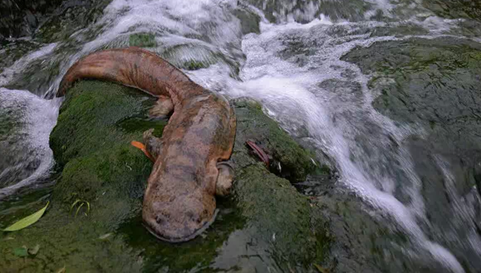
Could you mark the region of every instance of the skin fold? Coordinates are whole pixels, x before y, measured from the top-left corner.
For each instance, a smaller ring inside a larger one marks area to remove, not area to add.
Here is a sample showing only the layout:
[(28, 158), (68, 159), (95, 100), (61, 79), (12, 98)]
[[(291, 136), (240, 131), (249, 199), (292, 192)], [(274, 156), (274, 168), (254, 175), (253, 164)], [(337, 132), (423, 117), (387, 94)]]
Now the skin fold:
[(151, 115), (163, 116), (173, 111), (161, 139), (150, 139), (146, 146), (154, 150), (148, 151), (156, 157), (144, 196), (142, 216), (146, 228), (159, 239), (171, 242), (182, 242), (192, 239), (205, 229), (214, 220), (216, 209), (215, 194), (222, 195), (227, 194), (232, 184), (233, 176), (231, 166), (223, 161), (228, 160), (232, 152), (235, 135), (236, 123), (234, 111), (226, 99), (207, 90), (190, 80), (184, 73), (153, 53), (139, 48), (131, 48), (106, 50), (93, 53), (81, 59), (71, 67), (61, 81), (57, 96), (62, 96), (77, 80), (87, 78), (111, 81), (142, 90), (158, 98), (158, 103), (150, 111)]

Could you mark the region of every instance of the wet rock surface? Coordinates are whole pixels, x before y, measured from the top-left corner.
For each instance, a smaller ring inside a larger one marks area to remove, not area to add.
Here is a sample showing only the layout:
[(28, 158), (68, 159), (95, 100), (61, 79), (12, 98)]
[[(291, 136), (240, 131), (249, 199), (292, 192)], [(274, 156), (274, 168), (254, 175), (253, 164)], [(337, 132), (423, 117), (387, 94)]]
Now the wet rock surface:
[[(3, 43), (0, 39), (0, 73), (4, 72), (4, 68), (6, 68), (14, 64), (15, 60), (16, 61), (29, 52), (39, 47), (38, 43), (33, 42), (29, 40), (18, 40), (14, 42), (10, 42), (4, 41)], [(2, 81), (2, 77), (0, 77), (0, 81)]]
[[(0, 123), (3, 125), (0, 130), (0, 150), (2, 151), (2, 155), (0, 159), (0, 188), (6, 187), (15, 184), (19, 179), (22, 180), (30, 176), (37, 169), (40, 164), (40, 159), (32, 159), (32, 154), (36, 153), (29, 146), (29, 136), (25, 128), (27, 125), (24, 117), (25, 113), (21, 110), (23, 105), (24, 108), (28, 107), (28, 103), (24, 102), (24, 104), (18, 107), (11, 107), (4, 101), (0, 101)], [(11, 143), (22, 143), (23, 145), (16, 146)], [(0, 93), (0, 99), (3, 97)]]
[(101, 14), (103, 9), (110, 1), (74, 0), (27, 1), (23, 0), (18, 1), (8, 0), (2, 0), (0, 3), (0, 40), (11, 37), (16, 38), (34, 35), (38, 35), (42, 37), (44, 41), (51, 41), (66, 38), (75, 31), (92, 23), (99, 13)]
[[(261, 40), (277, 31), (279, 40), (265, 43), (266, 52), (305, 69), (321, 69), (315, 92), (317, 98), (334, 95), (342, 100), (341, 109), (353, 114), (347, 117), (353, 128), (364, 127), (354, 141), (362, 150), (359, 167), (375, 176), (378, 172), (393, 180), (392, 191), (388, 182), (375, 184), (379, 189), (386, 190), (420, 217), (416, 220), (427, 236), (421, 241), (437, 243), (455, 255), (467, 272), (479, 272), (480, 203), (474, 184), (481, 193), (481, 168), (478, 159), (476, 108), (479, 78), (478, 46), (471, 41), (452, 39), (406, 39), (414, 34), (432, 38), (447, 35), (478, 39), (481, 35), (481, 25), (476, 1), (459, 0), (407, 1), (264, 1), (250, 0), (227, 7), (233, 1), (205, 1), (205, 7), (196, 9), (196, 16), (183, 14), (181, 9), (159, 8), (160, 1), (144, 1), (148, 9), (131, 12), (139, 7), (136, 2), (125, 2), (121, 9), (105, 12), (107, 20), (99, 20), (103, 1), (64, 1), (38, 17), (38, 24), (23, 33), (32, 34), (30, 38), (6, 39), (0, 33), (0, 70), (15, 72), (0, 75), (0, 84), (13, 89), (26, 89), (41, 96), (51, 97), (55, 89), (55, 79), (67, 69), (70, 61), (93, 50), (134, 45), (148, 48), (167, 59), (178, 67), (201, 74), (200, 83), (219, 81), (212, 73), (202, 73), (227, 63), (232, 79), (246, 72), (243, 62), (251, 49), (238, 49), (252, 37)], [(66, 186), (54, 191), (54, 203), (40, 223), (18, 234), (0, 234), (0, 269), (55, 272), (68, 263), (67, 271), (188, 271), (304, 271), (310, 260), (333, 272), (443, 272), (447, 270), (431, 257), (424, 246), (416, 245), (416, 237), (397, 226), (404, 218), (384, 214), (383, 209), (369, 207), (369, 201), (344, 188), (335, 171), (307, 175), (307, 181), (298, 182), (307, 172), (301, 169), (292, 176), (285, 161), (266, 169), (241, 141), (234, 158), (247, 172), (240, 170), (239, 191), (227, 199), (218, 199), (220, 211), (216, 224), (201, 238), (182, 246), (159, 245), (142, 227), (139, 213), (144, 184), (151, 165), (138, 150), (127, 149), (127, 153), (98, 151), (113, 148), (111, 142), (86, 141), (94, 148), (79, 159), (74, 154), (84, 149), (67, 140), (63, 160)], [(306, 232), (305, 217), (298, 220), (284, 219), (285, 211), (276, 210), (275, 205), (289, 193), (295, 198), (286, 203), (306, 213), (305, 204), (282, 178), (288, 178), (309, 200), (313, 221), (329, 231), (326, 235), (309, 233), (298, 253), (311, 252), (304, 257), (285, 247), (286, 234), (256, 216), (271, 213), (280, 217), (276, 222), (295, 234)], [(0, 228), (40, 208), (51, 198), (52, 190), (48, 189), (28, 189), (0, 203)], [(357, 102), (371, 95), (371, 91), (377, 92), (374, 107), (402, 127), (406, 124), (422, 131), (399, 142), (390, 129), (371, 122), (368, 113), (360, 112)], [(123, 113), (128, 117), (109, 127), (140, 139), (141, 131), (156, 124), (140, 114), (149, 103), (134, 102), (136, 111)], [(246, 128), (252, 140), (275, 156), (278, 147), (263, 136), (270, 123), (262, 121), (257, 127)], [(336, 77), (346, 64), (328, 56), (335, 52), (349, 50), (353, 44), (370, 45), (375, 40), (394, 39), (405, 40), (375, 43), (369, 48), (358, 48), (343, 58), (360, 66), (365, 77), (351, 66)], [(400, 170), (404, 167), (394, 155), (409, 146), (407, 159), (422, 181), (413, 180)], [(131, 15), (142, 17), (151, 10), (158, 12), (147, 24), (128, 24), (119, 29), (114, 27)], [(109, 202), (117, 202), (115, 183), (123, 183), (130, 193), (121, 195), (123, 206), (111, 217)], [(22, 126), (14, 113), (14, 117), (0, 117), (0, 135), (14, 133), (14, 126)], [(86, 217), (83, 205), (75, 218), (76, 208), (69, 210), (77, 198), (67, 196), (70, 188), (93, 206)], [(335, 24), (313, 22), (302, 29), (284, 29), (285, 22), (309, 23), (322, 13)], [(34, 248), (37, 242), (41, 245), (39, 253), (25, 258), (15, 256), (16, 250), (23, 247)], [(54, 51), (32, 61), (29, 54), (48, 44), (55, 43)], [(427, 207), (410, 207), (410, 200), (421, 191)], [(133, 161), (143, 174), (135, 176), (130, 172), (116, 177), (111, 173), (127, 171)], [(120, 141), (131, 141), (105, 130), (91, 138), (111, 137)], [(240, 106), (236, 101), (238, 111), (262, 113), (256, 105)], [(322, 151), (306, 139), (295, 139), (316, 151), (318, 160)], [(376, 153), (375, 142), (389, 142), (388, 149)], [(274, 207), (257, 215), (258, 202)], [(324, 247), (311, 244), (313, 236), (330, 248), (328, 255)], [(294, 136), (308, 136), (307, 128), (300, 133), (286, 126)], [(23, 56), (25, 66), (8, 67)], [(109, 228), (89, 228), (105, 220)], [(297, 162), (304, 164), (312, 155), (304, 154)], [(336, 101), (322, 102), (328, 107), (338, 108)], [(263, 198), (254, 192), (258, 189), (269, 191)], [(272, 253), (291, 258), (280, 262)], [(119, 159), (111, 169), (107, 168), (113, 157)], [(326, 159), (332, 167), (344, 162)], [(368, 91), (363, 83), (372, 77)], [(133, 95), (130, 99), (142, 101), (141, 97)], [(213, 90), (224, 92), (215, 83)], [(274, 183), (265, 185), (265, 176)], [(94, 214), (95, 206), (105, 206)], [(175, 21), (174, 27), (169, 27), (170, 18)], [(49, 179), (61, 181), (62, 175)], [(56, 191), (65, 199), (57, 200)], [(234, 37), (225, 37), (224, 33), (232, 33)], [(334, 72), (333, 78), (322, 76)], [(101, 173), (91, 177), (84, 173)], [(115, 182), (104, 180), (109, 175)], [(186, 27), (195, 31), (182, 32)], [(242, 193), (253, 189), (254, 194)], [(20, 153), (9, 158), (22, 157)], [(99, 202), (104, 195), (108, 200)], [(300, 256), (299, 263), (292, 262)], [(121, 221), (114, 221), (119, 214)]]
[[(467, 229), (463, 222), (470, 221), (480, 224), (481, 214), (477, 199), (475, 183), (479, 181), (476, 176), (481, 156), (480, 136), (481, 126), (479, 102), (481, 101), (481, 46), (474, 42), (451, 38), (443, 38), (434, 40), (412, 39), (402, 41), (378, 42), (367, 48), (357, 48), (343, 57), (345, 61), (353, 62), (359, 65), (363, 73), (373, 75), (368, 87), (380, 95), (373, 102), (374, 108), (401, 124), (405, 123), (422, 128), (423, 134), (406, 138), (404, 145), (408, 145), (416, 172), (422, 181), (422, 193), (427, 211), (428, 222), (422, 224), (425, 231), (448, 247), (462, 263), (466, 270), (476, 272), (481, 266), (469, 246), (452, 244), (447, 238), (447, 234), (455, 234), (458, 239), (469, 241), (479, 235), (479, 231)], [(471, 208), (461, 216), (456, 211), (456, 206), (460, 206), (459, 198)], [(408, 192), (397, 191), (400, 200), (409, 200)]]
[(45, 18), (34, 34), (34, 37), (43, 42), (54, 42), (62, 40), (64, 41), (69, 39), (71, 35), (77, 31), (85, 28), (91, 24), (95, 23), (97, 20), (103, 13), (104, 8), (112, 1), (110, 0), (64, 0), (61, 5), (56, 8), (51, 14)]
[[(213, 225), (201, 236), (186, 244), (170, 244), (158, 241), (143, 228), (141, 222), (142, 197), (152, 164), (141, 152), (130, 145), (131, 140), (141, 140), (143, 131), (153, 127), (159, 135), (167, 121), (149, 119), (146, 112), (156, 101), (135, 90), (113, 84), (84, 80), (69, 91), (62, 106), (57, 125), (51, 135), (50, 143), (57, 162), (57, 182), (48, 195), (43, 191), (24, 201), (43, 196), (40, 200), (30, 201), (25, 209), (2, 215), (2, 227), (5, 219), (12, 221), (35, 211), (36, 206), (50, 198), (52, 205), (38, 223), (24, 230), (13, 233), (0, 233), (1, 271), (56, 271), (64, 267), (74, 272), (98, 271), (102, 270), (120, 272), (182, 272), (192, 270), (207, 272), (240, 272), (265, 271), (269, 268), (279, 271), (293, 270), (297, 272), (313, 270), (313, 264), (322, 263), (327, 253), (331, 239), (327, 234), (324, 219), (314, 212), (312, 203), (294, 188), (288, 180), (272, 173), (245, 146), (244, 139), (254, 139), (265, 146), (285, 169), (290, 170), (285, 176), (293, 180), (301, 180), (311, 173), (321, 172), (309, 154), (295, 142), (271, 120), (264, 115), (260, 105), (250, 100), (240, 99), (233, 102), (238, 118), (237, 137), (232, 160), (235, 164), (236, 178), (233, 194), (227, 198), (218, 198), (219, 215)], [(24, 247), (33, 248), (40, 245), (38, 253), (19, 258), (15, 249)], [(10, 206), (19, 206), (18, 201), (11, 201)]]
[(12, 37), (20, 37), (29, 35), (39, 26), (39, 22), (46, 13), (50, 12), (62, 3), (62, 0), (46, 1), (26, 1), (2, 0), (0, 3), (0, 35), (5, 38)]
[(481, 2), (477, 1), (467, 0), (451, 0), (447, 1), (439, 0), (424, 0), (423, 5), (434, 12), (440, 16), (448, 18), (468, 18), (477, 20), (481, 20)]

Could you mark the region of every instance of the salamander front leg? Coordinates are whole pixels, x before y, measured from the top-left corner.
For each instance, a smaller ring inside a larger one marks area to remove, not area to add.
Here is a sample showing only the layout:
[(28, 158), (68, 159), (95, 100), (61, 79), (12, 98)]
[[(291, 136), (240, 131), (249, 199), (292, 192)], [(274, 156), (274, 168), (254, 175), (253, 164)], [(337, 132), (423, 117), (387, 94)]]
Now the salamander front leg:
[(154, 129), (149, 129), (143, 133), (143, 143), (137, 141), (133, 141), (132, 140), (131, 145), (139, 149), (153, 162), (155, 162), (161, 151), (162, 145), (161, 139), (154, 136), (153, 133)]
[(219, 172), (216, 184), (216, 195), (221, 196), (225, 196), (229, 194), (233, 184), (234, 178), (234, 170), (230, 162), (223, 161), (225, 162), (218, 162), (217, 164), (218, 172)]
[(162, 142), (160, 138), (156, 137), (153, 134), (154, 130), (153, 128), (148, 130), (143, 133), (143, 140), (145, 144), (146, 148), (147, 151), (151, 154), (154, 159), (157, 159), (161, 152), (162, 148)]

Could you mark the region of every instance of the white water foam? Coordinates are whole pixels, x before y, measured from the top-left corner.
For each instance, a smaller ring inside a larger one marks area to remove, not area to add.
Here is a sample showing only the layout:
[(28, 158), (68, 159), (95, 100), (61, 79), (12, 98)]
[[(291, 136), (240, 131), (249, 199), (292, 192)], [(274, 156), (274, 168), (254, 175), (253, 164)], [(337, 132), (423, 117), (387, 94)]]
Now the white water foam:
[(16, 112), (20, 109), (23, 111), (21, 121), (23, 128), (19, 128), (19, 134), (24, 134), (26, 137), (20, 142), (9, 144), (12, 145), (22, 145), (25, 149), (30, 151), (28, 159), (9, 168), (21, 168), (30, 162), (35, 160), (41, 162), (35, 171), (26, 178), (13, 185), (5, 187), (0, 189), (0, 200), (14, 193), (20, 189), (31, 185), (40, 179), (48, 176), (50, 170), (54, 164), (53, 153), (49, 146), (49, 135), (56, 123), (60, 104), (60, 99), (46, 100), (41, 98), (27, 91), (21, 90), (12, 90), (4, 88), (0, 88), (0, 106), (4, 109), (15, 109)]
[[(101, 31), (97, 38), (84, 44), (79, 52), (70, 56), (68, 61), (62, 65), (60, 75), (48, 91), (49, 95), (55, 93), (62, 77), (70, 66), (83, 56), (102, 48), (111, 47), (128, 47), (128, 37), (133, 34), (142, 32), (155, 33), (157, 42), (164, 46), (168, 45), (172, 46), (176, 45), (195, 44), (204, 46), (225, 56), (230, 56), (229, 48), (233, 48), (232, 43), (240, 43), (241, 31), (239, 20), (227, 10), (233, 6), (237, 5), (237, 1), (229, 0), (205, 0), (197, 1), (183, 0), (179, 1), (121, 0), (114, 0), (105, 8), (105, 14), (96, 25), (103, 26)], [(160, 53), (161, 49), (154, 47), (149, 50)]]
[[(408, 175), (414, 188), (412, 189), (413, 197), (410, 208), (402, 203), (391, 194), (394, 183), (391, 178), (374, 172), (366, 166), (352, 160), (353, 155), (357, 152), (356, 139), (352, 137), (361, 130), (351, 123), (355, 122), (355, 116), (361, 115), (391, 134), (400, 144), (405, 136), (416, 132), (406, 127), (407, 131), (396, 127), (391, 121), (374, 110), (371, 105), (373, 99), (366, 85), (368, 79), (363, 77), (358, 68), (352, 65), (339, 61), (341, 56), (357, 45), (366, 46), (376, 41), (392, 39), (392, 37), (385, 37), (374, 39), (359, 40), (330, 48), (336, 41), (329, 41), (329, 37), (325, 37), (324, 48), (316, 55), (321, 57), (316, 60), (318, 67), (314, 73), (288, 64), (270, 53), (280, 51), (271, 49), (275, 46), (272, 37), (285, 34), (285, 27), (278, 28), (274, 27), (257, 37), (253, 36), (244, 40), (244, 51), (247, 56), (246, 66), (241, 73), (249, 85), (254, 85), (254, 88), (247, 88), (249, 95), (260, 100), (269, 108), (280, 108), (277, 102), (285, 108), (288, 103), (293, 111), (286, 113), (303, 119), (310, 132), (316, 140), (323, 140), (319, 144), (334, 158), (341, 173), (341, 181), (356, 192), (364, 199), (394, 218), (406, 233), (410, 235), (412, 241), (425, 249), (438, 261), (454, 272), (464, 272), (463, 268), (452, 254), (442, 246), (429, 240), (417, 223), (415, 216), (422, 214), (424, 207), (419, 189), (415, 188), (420, 186), (421, 182), (413, 170), (412, 163), (404, 165), (403, 169), (408, 171)], [(354, 80), (362, 84), (363, 93), (364, 97), (358, 102), (348, 99), (348, 105), (341, 105), (333, 99), (331, 94), (313, 86), (325, 79), (342, 78), (333, 66), (346, 68), (356, 72), (357, 76)], [(405, 163), (411, 163), (407, 150), (397, 155)], [(310, 91), (314, 89), (326, 94), (315, 97)], [(269, 76), (262, 76), (259, 70), (268, 71)], [(343, 112), (348, 112), (345, 120), (341, 121)], [(381, 135), (380, 138), (371, 140), (378, 142), (383, 140)], [(364, 153), (360, 151), (359, 158), (365, 157)], [(389, 145), (380, 151), (389, 150)], [(255, 64), (250, 64), (249, 60), (254, 60)], [(269, 47), (261, 46), (268, 43)], [(303, 24), (300, 28), (306, 28)]]
[(445, 208), (454, 211), (452, 219), (448, 222), (453, 227), (453, 231), (459, 228), (466, 229), (467, 227), (466, 235), (465, 233), (466, 239), (460, 239), (459, 234), (448, 234), (444, 236), (449, 240), (455, 242), (459, 245), (467, 245), (469, 249), (471, 249), (475, 251), (477, 255), (481, 256), (481, 238), (476, 234), (478, 233), (474, 225), (465, 225), (476, 219), (476, 209), (475, 211), (476, 204), (480, 204), (480, 198), (476, 188), (474, 186), (469, 193), (463, 196), (461, 196), (456, 188), (456, 182), (454, 176), (450, 170), (452, 169), (447, 161), (441, 156), (437, 154), (434, 159), (444, 175), (447, 193), (451, 201), (450, 203), (451, 207)]
[[(215, 66), (190, 73), (193, 79), (206, 87), (234, 97), (248, 96), (262, 102), (268, 112), (289, 130), (305, 126), (320, 148), (334, 159), (341, 174), (341, 183), (355, 192), (367, 202), (381, 210), (380, 212), (395, 220), (403, 231), (408, 234), (413, 244), (424, 249), (435, 259), (453, 272), (464, 272), (463, 268), (454, 256), (444, 247), (430, 240), (423, 232), (417, 222), (417, 217), (425, 218), (423, 198), (420, 193), (421, 181), (415, 172), (408, 150), (401, 148), (395, 156), (405, 173), (406, 178), (411, 182), (408, 190), (412, 198), (410, 204), (404, 204), (393, 196), (394, 180), (353, 159), (362, 159), (366, 155), (356, 144), (355, 136), (366, 133), (358, 126), (364, 124), (364, 120), (377, 125), (400, 144), (410, 134), (424, 135), (420, 128), (398, 127), (390, 120), (373, 109), (371, 105), (374, 97), (367, 87), (368, 78), (363, 76), (356, 66), (340, 61), (340, 57), (356, 46), (367, 46), (377, 41), (397, 40), (393, 37), (370, 38), (366, 35), (359, 35), (352, 43), (339, 38), (333, 38), (326, 34), (331, 22), (315, 20), (309, 24), (290, 23), (285, 25), (274, 25), (263, 23), (261, 35), (251, 34), (244, 37), (242, 50), (246, 55), (246, 62), (240, 73), (243, 82), (238, 82), (229, 78), (222, 66)], [(308, 63), (301, 67), (280, 58), (278, 54), (285, 49), (282, 41), (301, 35), (308, 36), (317, 35), (317, 39), (323, 41), (324, 45), (316, 55), (309, 57)], [(357, 98), (348, 94), (334, 94), (317, 86), (321, 81), (334, 79), (346, 80), (340, 73), (347, 70), (354, 71), (356, 77), (348, 80), (360, 83), (362, 87), (362, 98)], [(390, 145), (385, 136), (380, 135), (370, 140), (374, 142), (384, 142), (374, 160), (383, 160), (381, 153), (391, 150)], [(382, 162), (374, 161), (367, 164), (383, 164)], [(375, 147), (380, 144), (373, 143), (373, 152)]]
[[(111, 44), (120, 39), (139, 32), (152, 32), (156, 34), (156, 40), (163, 45), (198, 44), (230, 57), (237, 49), (246, 55), (245, 65), (241, 68), (240, 77), (242, 81), (232, 79), (225, 65), (219, 64), (188, 73), (194, 80), (210, 89), (233, 97), (248, 96), (261, 101), (272, 115), (288, 130), (292, 132), (299, 128), (307, 128), (311, 137), (315, 140), (320, 150), (327, 152), (335, 161), (341, 173), (341, 183), (385, 214), (392, 217), (416, 245), (430, 253), (432, 257), (454, 272), (464, 272), (456, 258), (442, 246), (429, 240), (417, 223), (417, 218), (425, 219), (425, 209), (423, 199), (420, 193), (421, 181), (414, 171), (414, 167), (408, 151), (401, 147), (389, 158), (382, 153), (392, 149), (389, 136), (398, 144), (411, 134), (424, 135), (421, 129), (397, 125), (374, 110), (371, 105), (375, 97), (367, 87), (368, 78), (363, 75), (355, 65), (340, 61), (340, 57), (356, 46), (368, 46), (374, 42), (400, 39), (388, 36), (373, 38), (361, 31), (355, 34), (357, 30), (379, 26), (413, 23), (431, 31), (425, 38), (434, 38), (433, 34), (442, 35), (456, 25), (457, 20), (442, 20), (423, 10), (424, 15), (414, 14), (407, 16), (408, 20), (397, 23), (371, 21), (352, 23), (346, 21), (332, 22), (328, 17), (323, 15), (307, 24), (294, 24), (292, 16), (287, 16), (288, 22), (281, 25), (269, 24), (262, 16), (261, 35), (249, 34), (241, 39), (239, 21), (229, 13), (229, 9), (235, 6), (237, 1), (204, 0), (200, 1), (149, 1), (115, 0), (106, 8), (104, 17), (97, 24), (103, 28), (97, 38), (84, 44), (79, 52), (69, 57), (62, 67), (61, 73), (49, 91), (54, 93), (65, 70), (80, 57), (104, 47), (115, 46), (127, 46), (125, 38), (120, 44)], [(291, 60), (285, 60), (279, 57), (285, 48), (283, 41), (297, 35), (304, 41), (316, 35), (316, 53), (308, 57), (303, 65), (293, 64)], [(389, 174), (384, 174), (382, 169), (373, 169), (371, 165), (383, 166), (393, 159), (401, 166), (411, 198), (410, 203), (404, 204), (393, 196), (396, 182)], [(346, 82), (350, 81), (360, 83), (362, 94), (341, 94), (319, 87), (320, 83), (333, 79)], [(356, 144), (356, 137), (368, 133), (360, 126), (366, 123), (385, 130), (369, 139), (374, 155), (368, 159), (363, 149)], [(392, 18), (394, 5), (389, 0), (371, 0), (385, 15)], [(317, 7), (313, 4), (304, 11), (293, 16), (312, 19)], [(341, 37), (329, 36), (334, 27), (340, 27), (347, 32)], [(347, 79), (341, 73), (352, 70), (353, 78)], [(414, 9), (417, 3), (411, 1), (407, 8)], [(426, 20), (417, 21), (416, 16), (425, 16)], [(373, 14), (365, 13), (367, 20)]]
[(0, 75), (0, 86), (3, 86), (9, 83), (13, 78), (15, 74), (20, 72), (28, 66), (32, 62), (39, 59), (44, 57), (49, 54), (53, 52), (57, 45), (57, 43), (52, 43), (47, 45), (46, 45), (37, 50), (30, 53), (16, 61), (12, 66), (5, 68), (3, 72)]

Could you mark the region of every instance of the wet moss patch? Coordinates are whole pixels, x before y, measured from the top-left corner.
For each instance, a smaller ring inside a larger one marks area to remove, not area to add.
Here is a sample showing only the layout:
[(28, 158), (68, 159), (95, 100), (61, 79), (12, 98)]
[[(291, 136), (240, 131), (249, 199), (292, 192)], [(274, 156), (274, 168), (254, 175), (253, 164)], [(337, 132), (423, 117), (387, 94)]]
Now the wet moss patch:
[(183, 67), (188, 70), (197, 70), (199, 69), (208, 67), (209, 65), (205, 63), (194, 60), (191, 60), (184, 63)]
[[(329, 246), (325, 231), (325, 223), (321, 218), (315, 217), (308, 199), (296, 191), (289, 181), (273, 174), (249, 152), (244, 140), (253, 138), (264, 144), (287, 169), (292, 168), (289, 177), (300, 179), (315, 170), (310, 153), (303, 149), (262, 112), (260, 105), (252, 101), (240, 100), (233, 102), (239, 120), (235, 149), (232, 159), (237, 173), (233, 194), (227, 198), (217, 198), (219, 213), (215, 222), (202, 236), (184, 244), (171, 244), (159, 241), (142, 227), (141, 218), (142, 197), (152, 164), (143, 153), (130, 145), (131, 140), (141, 140), (143, 131), (149, 128), (156, 128), (157, 134), (163, 130), (166, 120), (152, 120), (147, 117), (148, 110), (154, 103), (154, 99), (141, 92), (114, 84), (95, 81), (82, 81), (68, 91), (60, 112), (58, 123), (51, 135), (50, 143), (54, 153), (59, 173), (58, 183), (52, 188), (51, 206), (36, 225), (15, 233), (0, 233), (0, 271), (57, 271), (65, 266), (67, 271), (80, 272), (98, 271), (121, 272), (214, 272), (239, 269), (263, 271), (273, 268), (284, 270), (306, 271), (324, 258)], [(19, 257), (18, 252), (38, 246), (38, 254)], [(16, 210), (19, 215), (5, 216), (9, 219), (24, 217), (25, 210)]]
[(131, 46), (144, 47), (156, 47), (157, 43), (155, 39), (155, 35), (151, 33), (137, 33), (129, 36), (129, 45)]
[[(314, 159), (315, 157), (313, 153), (304, 149), (291, 138), (285, 131), (281, 129), (277, 123), (265, 115), (260, 104), (248, 99), (242, 98), (234, 101), (237, 119), (238, 133), (236, 136), (236, 150), (241, 153), (243, 152), (238, 150), (240, 146), (244, 146), (247, 140), (253, 141), (261, 147), (280, 164), (280, 170), (278, 169), (281, 176), (292, 182), (304, 181), (308, 174), (319, 171), (320, 167), (319, 163)], [(239, 160), (238, 164), (242, 165), (251, 164), (251, 160)], [(248, 153), (243, 156), (248, 156)]]

